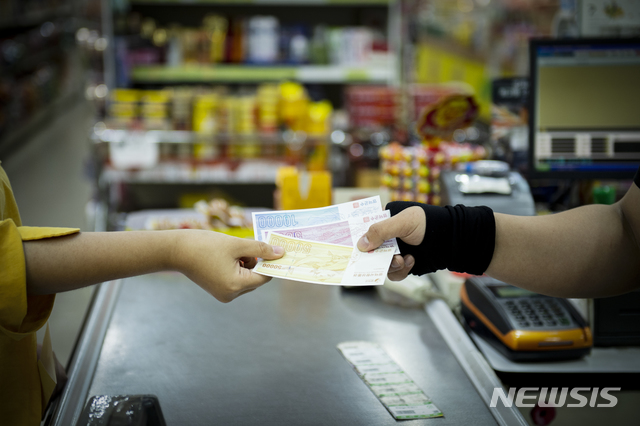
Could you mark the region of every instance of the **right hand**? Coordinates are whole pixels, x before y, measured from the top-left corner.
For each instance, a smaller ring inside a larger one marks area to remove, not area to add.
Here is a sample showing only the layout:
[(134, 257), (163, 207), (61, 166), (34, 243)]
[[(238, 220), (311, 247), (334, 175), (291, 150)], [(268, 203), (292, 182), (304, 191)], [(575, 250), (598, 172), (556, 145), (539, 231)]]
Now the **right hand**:
[(242, 239), (211, 231), (191, 230), (182, 230), (175, 254), (176, 270), (181, 272), (221, 302), (227, 303), (241, 295), (251, 291), (268, 282), (271, 278), (256, 273), (251, 270), (256, 264), (257, 256), (266, 260), (273, 260), (282, 257), (285, 249), (250, 239)]
[[(388, 219), (373, 224), (357, 243), (358, 249), (362, 251), (369, 251), (378, 247), (385, 241), (391, 238), (399, 238), (406, 243), (412, 245), (418, 245), (423, 241), (426, 228), (426, 217), (423, 209), (415, 205), (404, 210)], [(404, 279), (409, 274), (415, 263), (415, 259), (410, 255), (403, 256), (399, 255), (394, 255), (388, 274), (389, 279), (393, 281), (398, 281)]]

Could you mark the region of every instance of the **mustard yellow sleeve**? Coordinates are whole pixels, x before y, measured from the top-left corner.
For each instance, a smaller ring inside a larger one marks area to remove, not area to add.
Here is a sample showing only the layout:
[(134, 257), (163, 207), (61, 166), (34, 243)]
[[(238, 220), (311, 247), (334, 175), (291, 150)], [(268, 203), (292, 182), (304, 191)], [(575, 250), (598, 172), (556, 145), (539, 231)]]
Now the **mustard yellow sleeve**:
[(18, 340), (42, 327), (46, 322), (52, 309), (55, 295), (27, 295), (25, 259), (22, 242), (33, 240), (63, 236), (79, 232), (78, 228), (46, 228), (17, 226), (12, 219), (0, 220), (0, 330), (8, 336)]

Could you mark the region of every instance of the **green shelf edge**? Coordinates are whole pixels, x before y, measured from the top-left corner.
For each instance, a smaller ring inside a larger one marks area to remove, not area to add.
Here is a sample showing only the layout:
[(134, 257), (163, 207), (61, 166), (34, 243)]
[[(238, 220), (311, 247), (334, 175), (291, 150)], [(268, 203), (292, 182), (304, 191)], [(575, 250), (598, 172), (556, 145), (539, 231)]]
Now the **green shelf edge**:
[(257, 67), (235, 66), (194, 66), (174, 67), (176, 68), (161, 66), (145, 66), (143, 67), (135, 67), (132, 71), (132, 80), (136, 82), (206, 82), (210, 81), (229, 82), (256, 81), (275, 81), (296, 79), (297, 71), (295, 67)]
[[(220, 82), (255, 82), (292, 80), (296, 81), (313, 82), (308, 79), (301, 79), (299, 74), (300, 68), (295, 66), (289, 67), (274, 67), (219, 65), (208, 66), (202, 65), (171, 67), (159, 65), (161, 66), (142, 66), (134, 67), (131, 74), (131, 78), (134, 83), (197, 83)], [(341, 81), (346, 83), (353, 82), (371, 82), (375, 80), (367, 69), (359, 68), (343, 68), (344, 76)], [(326, 81), (320, 77), (317, 82)], [(336, 81), (333, 79), (328, 79), (327, 81)]]
[(387, 5), (395, 0), (327, 0), (310, 2), (306, 2), (302, 0), (295, 1), (279, 0), (189, 0), (131, 0), (130, 3), (134, 5), (136, 4), (145, 5), (154, 4), (177, 5), (204, 5), (208, 4), (229, 5), (267, 5), (284, 6), (288, 5), (293, 6), (314, 6), (333, 5), (376, 6)]

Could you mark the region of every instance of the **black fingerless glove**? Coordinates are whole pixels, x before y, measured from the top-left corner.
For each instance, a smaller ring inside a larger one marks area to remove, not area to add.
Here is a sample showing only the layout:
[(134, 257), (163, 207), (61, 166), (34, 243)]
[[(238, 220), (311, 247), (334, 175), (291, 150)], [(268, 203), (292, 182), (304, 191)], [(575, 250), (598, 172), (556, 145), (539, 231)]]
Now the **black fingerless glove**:
[(397, 202), (387, 203), (386, 209), (390, 210), (392, 217), (410, 206), (418, 206), (424, 210), (426, 217), (426, 229), (423, 241), (417, 246), (407, 244), (398, 238), (398, 244), (403, 256), (410, 254), (415, 258), (415, 265), (409, 273), (420, 275), (443, 269), (477, 275), (482, 275), (489, 266), (494, 252), (496, 227), (493, 212), (488, 206), (468, 207), (461, 205), (440, 207), (413, 202)]

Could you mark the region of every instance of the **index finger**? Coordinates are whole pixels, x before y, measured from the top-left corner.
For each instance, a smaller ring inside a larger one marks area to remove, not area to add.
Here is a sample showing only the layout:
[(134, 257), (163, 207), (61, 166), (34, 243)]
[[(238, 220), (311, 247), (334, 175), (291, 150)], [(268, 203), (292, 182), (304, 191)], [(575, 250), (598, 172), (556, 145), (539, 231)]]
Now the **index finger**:
[(417, 206), (412, 206), (402, 211), (396, 215), (388, 219), (373, 224), (357, 243), (358, 250), (367, 251), (372, 250), (378, 247), (385, 241), (392, 238), (400, 238), (407, 243), (415, 245), (419, 244), (424, 237), (424, 233), (426, 226), (426, 217), (423, 209)]

